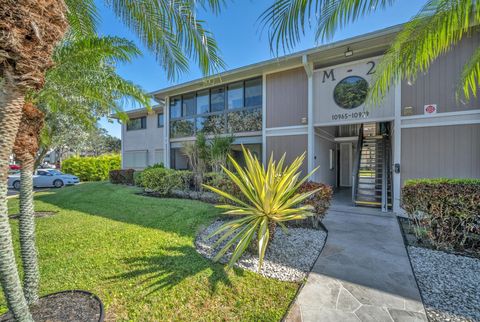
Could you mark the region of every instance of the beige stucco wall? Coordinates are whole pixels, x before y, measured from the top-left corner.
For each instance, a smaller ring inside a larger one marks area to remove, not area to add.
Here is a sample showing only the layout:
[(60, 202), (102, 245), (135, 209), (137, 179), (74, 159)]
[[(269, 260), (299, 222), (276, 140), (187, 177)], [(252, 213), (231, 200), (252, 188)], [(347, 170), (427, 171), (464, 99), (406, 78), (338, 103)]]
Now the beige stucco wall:
[[(157, 112), (147, 116), (147, 120), (146, 129), (126, 131), (126, 125), (122, 124), (122, 134), (123, 152), (126, 153), (137, 151), (139, 152), (146, 151), (147, 155), (147, 165), (152, 165), (156, 163), (163, 162), (163, 158), (164, 142), (164, 128), (159, 128), (157, 125)], [(160, 161), (156, 159), (162, 158)], [(124, 165), (125, 168), (128, 165)]]
[(473, 53), (480, 45), (480, 32), (475, 34), (462, 40), (454, 49), (439, 57), (431, 66), (426, 74), (420, 74), (413, 84), (410, 84), (406, 81), (402, 82), (402, 114), (405, 114), (404, 107), (413, 107), (413, 115), (423, 114), (424, 105), (431, 104), (437, 104), (437, 113), (459, 111), (480, 108), (480, 96), (468, 102), (464, 100), (458, 101), (455, 98), (455, 93), (463, 67)]
[(402, 129), (401, 146), (402, 146), (401, 161), (401, 174), (402, 182), (407, 179), (414, 178), (433, 178), (437, 177), (460, 178), (480, 178), (480, 124), (470, 124), (466, 125), (460, 125), (442, 126)]
[(266, 80), (266, 124), (267, 128), (302, 125), (302, 118), (307, 118), (307, 93), (308, 87), (307, 80), (307, 76), (303, 67), (301, 67), (267, 75)]
[[(291, 163), (294, 159), (303, 153), (307, 151), (307, 135), (293, 135), (289, 136), (273, 136), (267, 137), (266, 142), (266, 151), (267, 161), (272, 153), (273, 152), (274, 160), (279, 160), (286, 152), (286, 160), (287, 164)], [(305, 175), (307, 172), (307, 155), (301, 169)]]

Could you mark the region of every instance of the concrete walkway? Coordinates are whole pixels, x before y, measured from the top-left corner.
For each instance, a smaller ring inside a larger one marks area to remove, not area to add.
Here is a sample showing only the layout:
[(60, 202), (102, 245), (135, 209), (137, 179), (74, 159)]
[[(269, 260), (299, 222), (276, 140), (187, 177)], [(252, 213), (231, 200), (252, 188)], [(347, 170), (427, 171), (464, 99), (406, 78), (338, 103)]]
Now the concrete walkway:
[(358, 211), (353, 207), (340, 209), (334, 206), (323, 222), (329, 231), (326, 245), (321, 254), (286, 319), (288, 321), (427, 321), (424, 309), (404, 245), (397, 219), (393, 214), (384, 214), (375, 210)]

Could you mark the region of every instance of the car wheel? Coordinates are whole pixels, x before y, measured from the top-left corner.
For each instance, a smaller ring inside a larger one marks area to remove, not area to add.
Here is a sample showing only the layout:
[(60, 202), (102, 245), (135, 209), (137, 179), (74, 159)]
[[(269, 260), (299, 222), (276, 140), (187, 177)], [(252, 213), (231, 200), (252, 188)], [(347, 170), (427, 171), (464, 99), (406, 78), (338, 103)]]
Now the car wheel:
[(53, 183), (54, 187), (57, 188), (61, 188), (64, 184), (62, 180), (55, 180)]
[(13, 184), (13, 188), (16, 190), (20, 190), (20, 185), (21, 187), (20, 181), (15, 181)]

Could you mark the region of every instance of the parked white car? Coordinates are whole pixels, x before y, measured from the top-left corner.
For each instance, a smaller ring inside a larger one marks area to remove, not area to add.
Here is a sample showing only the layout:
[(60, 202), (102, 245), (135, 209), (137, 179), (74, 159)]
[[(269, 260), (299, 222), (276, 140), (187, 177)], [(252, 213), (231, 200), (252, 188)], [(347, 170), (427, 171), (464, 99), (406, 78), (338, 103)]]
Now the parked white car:
[[(52, 187), (59, 188), (65, 185), (71, 185), (79, 183), (79, 178), (73, 175), (63, 173), (58, 170), (54, 169), (39, 169), (35, 171), (33, 178), (33, 187)], [(9, 175), (8, 178), (8, 187), (18, 190), (20, 189), (20, 175), (18, 172), (17, 174)]]

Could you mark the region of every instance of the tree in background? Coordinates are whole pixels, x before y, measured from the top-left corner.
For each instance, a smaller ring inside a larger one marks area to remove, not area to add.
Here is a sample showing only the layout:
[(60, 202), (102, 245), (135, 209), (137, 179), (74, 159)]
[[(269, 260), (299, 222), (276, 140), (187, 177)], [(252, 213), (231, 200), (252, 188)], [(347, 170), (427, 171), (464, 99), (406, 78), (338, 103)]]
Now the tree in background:
[(225, 136), (221, 136), (217, 135), (212, 138), (210, 145), (210, 159), (212, 170), (216, 172), (220, 172), (224, 170), (222, 169), (227, 166), (227, 159), (228, 155), (231, 150), (231, 146), (234, 141), (233, 135)]
[[(428, 0), (416, 16), (405, 24), (382, 59), (376, 71), (369, 93), (369, 99), (371, 103), (378, 103), (385, 95), (394, 83), (401, 79), (414, 81), (419, 73), (427, 72), (431, 64), (441, 55), (449, 51), (466, 36), (477, 31), (480, 23), (480, 2), (476, 0)], [(344, 27), (348, 24), (376, 11), (380, 11), (393, 4), (394, 0), (275, 0), (273, 4), (261, 15), (260, 20), (266, 26), (270, 36), (271, 49), (278, 53), (280, 49), (289, 50), (296, 45), (304, 34), (307, 26), (314, 25), (316, 40), (323, 40), (331, 38), (337, 29)], [(457, 98), (464, 96), (468, 101), (472, 95), (476, 97), (478, 86), (480, 82), (480, 49), (478, 47), (465, 65), (458, 83)]]
[[(44, 114), (36, 106), (40, 106), (47, 114), (50, 127), (63, 128), (70, 140), (67, 144), (81, 143), (92, 146), (92, 141), (97, 139), (96, 135), (100, 130), (93, 125), (97, 118), (110, 114), (112, 104), (119, 111), (118, 100), (135, 101), (148, 107), (150, 97), (140, 88), (116, 75), (115, 63), (119, 61), (126, 62), (139, 55), (139, 51), (133, 43), (120, 38), (90, 36), (81, 38), (69, 34), (55, 49), (53, 59), (56, 65), (47, 72), (44, 86), (40, 91), (29, 93), (28, 98), (29, 103), (24, 105), (24, 112), (14, 148), (15, 155), (21, 161), (20, 220), (19, 229), (22, 259), (24, 271), (24, 294), (28, 304), (35, 304), (38, 300), (39, 272), (35, 236), (33, 197), (33, 174), (35, 159), (39, 149), (40, 132), (43, 126)], [(73, 131), (75, 126), (78, 131)], [(69, 120), (64, 119), (69, 116)]]

